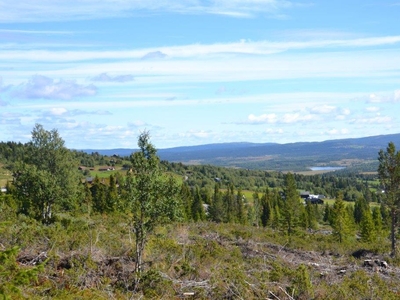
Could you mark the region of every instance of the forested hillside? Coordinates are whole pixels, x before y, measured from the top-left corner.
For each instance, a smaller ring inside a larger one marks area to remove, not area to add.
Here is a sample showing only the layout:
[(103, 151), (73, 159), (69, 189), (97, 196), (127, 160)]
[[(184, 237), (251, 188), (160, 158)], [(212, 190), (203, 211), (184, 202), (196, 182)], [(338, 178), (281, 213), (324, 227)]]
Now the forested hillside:
[[(202, 299), (399, 299), (400, 272), (396, 241), (398, 204), (396, 186), (388, 184), (399, 181), (400, 157), (393, 144), (375, 154), (379, 159), (379, 170), (372, 175), (348, 172), (332, 172), (315, 175), (304, 175), (295, 173), (220, 167), (211, 165), (189, 165), (161, 160), (147, 132), (138, 138), (138, 150), (128, 156), (110, 155), (68, 150), (56, 130), (47, 131), (40, 125), (35, 125), (30, 143), (0, 143), (0, 162), (5, 175), (2, 182), (7, 191), (0, 194), (0, 295), (13, 299), (111, 299), (175, 299), (179, 298)], [(323, 195), (324, 204), (316, 204), (299, 196), (300, 194)]]
[[(331, 140), (320, 142), (301, 142), (285, 144), (267, 143), (230, 143), (214, 144), (184, 147), (179, 147), (167, 149), (160, 149), (158, 153), (161, 159), (173, 162), (181, 162), (187, 164), (208, 164), (229, 167), (236, 167), (262, 170), (289, 171), (305, 171), (316, 166), (340, 166), (348, 168), (351, 171), (376, 171), (377, 167), (377, 154), (379, 150), (385, 148), (390, 141), (400, 145), (400, 134), (392, 134), (390, 135), (384, 135), (350, 139)], [(112, 149), (110, 150), (84, 150), (84, 152), (91, 153), (95, 151), (110, 156), (114, 154), (125, 156), (129, 155), (134, 150), (130, 149)]]

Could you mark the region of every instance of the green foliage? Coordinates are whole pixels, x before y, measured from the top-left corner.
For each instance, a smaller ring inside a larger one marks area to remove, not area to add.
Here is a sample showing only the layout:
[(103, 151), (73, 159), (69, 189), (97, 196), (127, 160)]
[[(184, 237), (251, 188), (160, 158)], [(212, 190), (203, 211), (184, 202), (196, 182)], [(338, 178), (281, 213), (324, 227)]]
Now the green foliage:
[(191, 212), (192, 218), (195, 222), (200, 221), (204, 221), (206, 218), (205, 210), (204, 210), (202, 198), (200, 194), (200, 190), (198, 186), (196, 186), (193, 190), (193, 201), (191, 207)]
[(291, 288), (292, 292), (291, 294), (295, 295), (296, 300), (297, 299), (312, 299), (314, 296), (314, 292), (313, 287), (308, 269), (305, 265), (301, 264), (296, 270), (295, 273)]
[(350, 237), (351, 231), (351, 223), (350, 218), (341, 194), (339, 194), (336, 199), (332, 211), (332, 221), (333, 235), (336, 240), (340, 243), (344, 242), (346, 240)]
[(210, 220), (214, 221), (219, 223), (224, 221), (225, 219), (225, 212), (222, 193), (220, 190), (220, 185), (219, 183), (215, 183), (213, 196), (212, 198), (212, 202), (209, 208), (209, 214)]
[(14, 181), (16, 198), (19, 202), (21, 212), (31, 215), (47, 224), (51, 222), (53, 218), (53, 210), (60, 211), (70, 210), (75, 207), (77, 198), (79, 194), (79, 176), (77, 172), (76, 164), (73, 160), (70, 151), (64, 146), (64, 142), (59, 135), (57, 130), (47, 131), (37, 123), (32, 132), (32, 140), (28, 144), (22, 162), (16, 165), (14, 173)]
[(288, 236), (291, 236), (294, 230), (297, 226), (299, 222), (302, 211), (305, 208), (301, 204), (299, 194), (296, 188), (296, 183), (293, 174), (288, 173), (285, 178), (285, 185), (284, 192), (285, 198), (283, 202), (283, 209), (282, 213), (284, 220), (285, 228), (286, 226)]
[[(126, 181), (127, 201), (131, 211), (132, 217), (132, 226), (135, 237), (135, 273), (140, 275), (142, 267), (143, 252), (148, 238), (148, 234), (154, 230), (155, 226), (180, 219), (182, 215), (180, 210), (181, 206), (178, 195), (179, 190), (179, 186), (175, 179), (171, 176), (165, 177), (160, 170), (159, 159), (156, 154), (156, 150), (149, 140), (150, 137), (147, 131), (139, 135), (138, 144), (140, 151), (131, 154), (132, 172), (128, 174)], [(136, 284), (140, 281), (140, 276), (137, 276)]]
[(362, 218), (360, 224), (360, 233), (362, 241), (367, 242), (375, 242), (377, 236), (376, 235), (376, 231), (374, 221), (369, 207), (368, 207), (363, 210), (362, 214)]
[(386, 151), (380, 150), (378, 159), (379, 163), (378, 171), (380, 182), (384, 191), (383, 203), (387, 206), (390, 212), (391, 218), (391, 234), (392, 252), (392, 256), (396, 256), (396, 231), (398, 219), (397, 217), (400, 207), (400, 152), (395, 150), (396, 148), (393, 142), (390, 142), (387, 147)]
[(43, 264), (37, 266), (31, 267), (21, 267), (17, 264), (16, 259), (18, 253), (20, 249), (16, 245), (12, 248), (0, 251), (0, 296), (4, 299), (13, 299), (17, 297), (21, 296), (21, 289), (27, 287), (32, 284), (36, 282), (38, 278), (38, 274), (43, 270)]

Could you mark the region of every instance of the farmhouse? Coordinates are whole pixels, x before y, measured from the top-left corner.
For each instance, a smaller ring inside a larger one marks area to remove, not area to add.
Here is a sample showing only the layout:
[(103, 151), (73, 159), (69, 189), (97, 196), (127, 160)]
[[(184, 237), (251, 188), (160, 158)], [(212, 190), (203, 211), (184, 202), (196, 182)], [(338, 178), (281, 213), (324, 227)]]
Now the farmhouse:
[(99, 167), (99, 169), (97, 170), (102, 171), (111, 171), (115, 170), (115, 168), (111, 166), (106, 166), (104, 167)]

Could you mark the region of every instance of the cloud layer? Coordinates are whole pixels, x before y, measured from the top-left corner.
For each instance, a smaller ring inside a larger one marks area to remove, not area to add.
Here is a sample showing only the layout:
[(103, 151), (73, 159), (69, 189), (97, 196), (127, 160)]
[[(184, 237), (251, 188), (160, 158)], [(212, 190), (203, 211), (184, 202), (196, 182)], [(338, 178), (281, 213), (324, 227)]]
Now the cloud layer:
[(83, 97), (92, 96), (96, 95), (98, 89), (93, 85), (81, 85), (72, 80), (56, 80), (40, 75), (34, 75), (28, 82), (19, 86), (13, 93), (14, 97), (30, 99), (52, 99), (69, 100), (75, 98)]

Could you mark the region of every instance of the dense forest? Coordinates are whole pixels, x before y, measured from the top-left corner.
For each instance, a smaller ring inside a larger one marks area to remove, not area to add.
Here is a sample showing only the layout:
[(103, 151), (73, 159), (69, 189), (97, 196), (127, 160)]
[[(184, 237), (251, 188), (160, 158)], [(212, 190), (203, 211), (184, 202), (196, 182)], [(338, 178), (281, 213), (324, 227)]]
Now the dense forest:
[[(400, 156), (393, 143), (378, 153), (377, 171), (373, 173), (338, 171), (315, 175), (304, 175), (296, 173), (221, 167), (210, 165), (188, 165), (160, 160), (147, 131), (138, 137), (138, 150), (129, 156), (110, 156), (67, 149), (57, 130), (46, 131), (39, 123), (33, 128), (31, 141), (25, 144), (12, 142), (0, 142), (0, 166), (6, 175), (1, 182), (5, 188), (0, 197), (0, 295), (7, 299), (111, 299), (175, 299), (179, 298), (200, 299), (399, 299), (400, 263), (397, 253), (397, 213), (399, 209), (400, 173)], [(320, 195), (324, 204), (314, 204), (300, 194)]]

